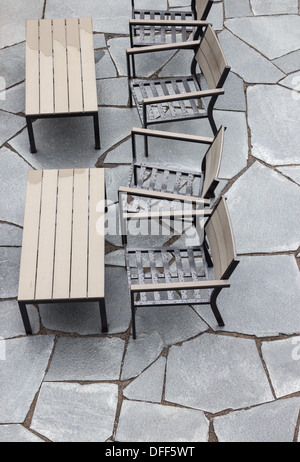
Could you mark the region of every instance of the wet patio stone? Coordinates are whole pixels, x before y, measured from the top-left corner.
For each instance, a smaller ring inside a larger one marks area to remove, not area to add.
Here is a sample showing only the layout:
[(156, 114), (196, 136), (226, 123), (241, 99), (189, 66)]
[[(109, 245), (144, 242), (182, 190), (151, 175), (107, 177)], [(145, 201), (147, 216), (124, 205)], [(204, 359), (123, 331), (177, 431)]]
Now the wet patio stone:
[[(234, 231), (235, 239), (238, 253), (277, 252), (298, 250), (299, 245), (298, 234), (300, 219), (297, 210), (300, 191), (298, 186), (278, 173), (256, 161), (235, 183), (227, 193), (229, 210)], [(267, 215), (268, 220), (264, 219)]]
[(218, 417), (213, 420), (214, 428), (219, 442), (271, 442), (275, 443), (284, 442), (293, 442), (297, 420), (300, 408), (300, 398), (292, 398), (266, 404), (247, 410), (233, 412), (225, 416)]
[(118, 338), (59, 338), (56, 344), (49, 371), (47, 373), (45, 380), (49, 382), (66, 381), (100, 381), (117, 380), (119, 379), (121, 363), (125, 344), (124, 341)]
[(163, 341), (158, 332), (149, 333), (139, 333), (135, 341), (131, 336), (126, 351), (121, 377), (121, 380), (125, 380), (136, 377), (158, 358), (161, 353), (164, 346)]
[(123, 394), (126, 398), (135, 400), (153, 402), (160, 403), (162, 398), (164, 379), (166, 363), (166, 358), (161, 357), (147, 369), (142, 373), (132, 382), (124, 389)]
[(38, 391), (44, 376), (50, 357), (54, 342), (54, 336), (48, 335), (36, 336), (5, 340), (6, 356), (6, 360), (1, 362), (1, 372), (6, 379), (0, 382), (0, 423), (22, 423), (25, 419), (36, 394)]
[(124, 401), (122, 405), (118, 428), (116, 436), (116, 441), (121, 442), (179, 442), (206, 442), (208, 438), (209, 425), (208, 421), (202, 412), (189, 409), (178, 408), (171, 406), (165, 406), (158, 404), (142, 403), (130, 401)]
[[(223, 290), (218, 299), (218, 305), (225, 322), (225, 331), (249, 335), (254, 335), (258, 337), (277, 336), (281, 334), (291, 335), (300, 332), (300, 314), (299, 310), (300, 302), (300, 278), (297, 264), (293, 256), (283, 255), (276, 255), (272, 256), (259, 256), (239, 257), (240, 263), (236, 270), (231, 277), (231, 289)], [(220, 330), (209, 306), (194, 307), (204, 320), (214, 329)]]
[[(73, 304), (64, 304), (40, 305), (41, 320), (43, 325), (47, 329), (70, 333), (76, 333), (80, 335), (92, 335), (101, 334), (101, 324), (99, 310), (99, 305), (96, 303), (75, 303)], [(128, 288), (127, 275), (124, 268), (106, 268), (106, 291), (107, 295), (105, 296), (108, 324), (110, 334), (120, 333), (124, 332), (128, 329), (131, 317), (130, 302), (130, 298)]]
[(267, 59), (248, 45), (227, 30), (223, 30), (218, 36), (226, 58), (233, 71), (245, 80), (245, 82), (252, 83), (275, 83), (284, 77), (284, 74)]
[(278, 1), (270, 0), (250, 0), (254, 14), (255, 15), (292, 14), (298, 14), (298, 0), (276, 0)]
[(135, 110), (123, 108), (99, 108), (99, 113), (101, 140), (101, 152), (94, 149), (94, 134), (92, 117), (86, 117), (54, 119), (40, 119), (33, 123), (33, 127), (35, 134), (37, 150), (37, 154), (31, 154), (28, 139), (27, 130), (25, 130), (10, 142), (11, 146), (15, 149), (32, 165), (36, 168), (81, 168), (94, 167), (99, 157), (106, 151), (130, 135), (131, 129), (138, 124), (138, 116)]
[[(25, 331), (17, 301), (15, 300), (8, 300), (0, 302), (0, 337), (6, 338), (10, 338), (22, 335), (25, 335)], [(40, 327), (39, 318), (37, 310), (33, 305), (29, 305), (27, 308), (32, 330), (34, 334), (39, 332)]]
[[(252, 135), (253, 155), (272, 165), (300, 164), (300, 154), (299, 150), (300, 136), (298, 128), (298, 123), (300, 116), (300, 107), (299, 102), (291, 90), (279, 86), (259, 85), (247, 89), (248, 108), (248, 120)], [(274, 117), (274, 113), (280, 114), (280, 117)], [(268, 130), (265, 129), (267, 123)]]
[(271, 381), (277, 398), (294, 393), (300, 392), (300, 337), (291, 337), (293, 338), (262, 343), (262, 354), (270, 375)]
[(251, 340), (217, 335), (205, 334), (180, 346), (172, 346), (168, 354), (165, 396), (166, 401), (202, 410), (208, 412), (215, 413), (229, 409), (237, 409), (269, 401), (273, 398), (256, 346), (255, 341)]
[(0, 247), (0, 299), (8, 298), (12, 298), (16, 297), (18, 292), (19, 272), (21, 249), (12, 247)]
[(41, 388), (30, 428), (54, 442), (104, 442), (112, 435), (118, 398), (118, 386), (114, 384), (93, 384), (83, 385), (72, 383), (44, 383)]
[(225, 23), (226, 27), (232, 32), (271, 60), (282, 56), (299, 48), (300, 32), (300, 17), (296, 15), (284, 15), (280, 16), (266, 16), (228, 19)]
[(19, 424), (12, 424), (8, 425), (0, 425), (0, 443), (12, 443), (43, 442), (43, 440), (30, 431), (25, 428)]

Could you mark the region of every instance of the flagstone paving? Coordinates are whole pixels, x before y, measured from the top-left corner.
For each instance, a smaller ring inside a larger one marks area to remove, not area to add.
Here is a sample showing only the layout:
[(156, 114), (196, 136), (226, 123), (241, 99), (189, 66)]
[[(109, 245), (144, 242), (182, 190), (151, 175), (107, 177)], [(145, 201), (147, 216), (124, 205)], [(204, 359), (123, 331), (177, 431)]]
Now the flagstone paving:
[[(79, 441), (153, 442), (202, 441), (300, 442), (300, 284), (299, 211), (300, 165), (299, 148), (300, 6), (298, 0), (216, 0), (208, 18), (217, 32), (225, 55), (232, 70), (225, 84), (225, 95), (218, 98), (215, 113), (216, 124), (227, 126), (218, 194), (225, 190), (240, 264), (231, 279), (231, 287), (220, 294), (218, 304), (226, 325), (218, 327), (209, 306), (179, 306), (139, 308), (136, 313), (137, 339), (132, 338), (130, 298), (119, 224), (118, 185), (126, 185), (132, 159), (130, 133), (133, 126), (142, 126), (136, 110), (129, 107), (125, 51), (130, 45), (128, 23), (131, 13), (131, 2), (122, 0), (36, 0), (32, 2), (15, 1), (0, 7), (0, 397), (0, 442)], [(26, 336), (16, 300), (17, 295), (27, 171), (33, 169), (91, 167), (108, 167), (107, 176), (109, 211), (106, 223), (106, 300), (109, 334), (102, 335), (98, 303), (27, 306), (34, 336)], [(38, 120), (33, 123), (38, 153), (30, 154), (25, 117), (25, 18), (92, 16), (101, 136), (101, 151), (95, 151), (92, 118)], [(207, 146), (168, 142), (151, 138), (149, 160), (155, 164), (195, 170), (200, 169)], [(147, 77), (154, 75), (169, 76), (190, 74), (191, 50), (137, 57), (137, 75)], [(200, 243), (190, 223), (181, 237), (169, 233), (170, 223), (155, 224), (159, 235), (132, 235), (128, 244), (136, 247)], [(157, 125), (157, 129), (212, 137), (211, 128), (205, 119)], [(188, 9), (190, 0), (151, 0), (152, 8)], [(144, 160), (142, 139), (137, 139), (137, 155), (139, 162)], [(149, 6), (149, 0), (135, 0), (140, 8)]]

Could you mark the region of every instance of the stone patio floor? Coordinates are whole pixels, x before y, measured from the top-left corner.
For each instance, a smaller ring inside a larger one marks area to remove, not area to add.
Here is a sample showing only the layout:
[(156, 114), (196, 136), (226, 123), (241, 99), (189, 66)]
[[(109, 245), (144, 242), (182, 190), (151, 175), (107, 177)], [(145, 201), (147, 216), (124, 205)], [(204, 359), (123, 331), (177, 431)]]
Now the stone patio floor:
[[(130, 129), (140, 124), (135, 108), (129, 109), (126, 77), (125, 50), (129, 45), (128, 22), (131, 12), (129, 0), (37, 0), (30, 2), (15, 0), (0, 4), (0, 145), (0, 441), (72, 441), (161, 442), (172, 441), (203, 442), (258, 441), (299, 442), (300, 378), (300, 280), (299, 274), (300, 184), (300, 21), (298, 0), (233, 0), (215, 1), (209, 18), (216, 30), (231, 69), (225, 96), (220, 98), (215, 112), (217, 123), (227, 126), (224, 154), (220, 175), (222, 179), (218, 192), (226, 195), (241, 263), (232, 277), (232, 288), (219, 296), (219, 307), (227, 326), (222, 329), (217, 327), (208, 307), (178, 307), (139, 309), (137, 313), (138, 338), (133, 342), (130, 332), (130, 305), (120, 236), (107, 235), (106, 276), (109, 335), (100, 335), (98, 306), (30, 306), (30, 317), (35, 335), (26, 337), (16, 303), (27, 170), (45, 168), (110, 167), (107, 178), (111, 214), (117, 211), (117, 186), (126, 184), (131, 159)], [(30, 154), (24, 114), (25, 42), (25, 19), (92, 15), (93, 23), (102, 146), (100, 153), (94, 149), (92, 122), (83, 119), (39, 120), (34, 125), (38, 154)], [(162, 53), (154, 59), (140, 58), (137, 68), (139, 75), (171, 75), (189, 72), (190, 52)], [(183, 151), (179, 145), (171, 147), (155, 141), (151, 160), (192, 167), (199, 158), (199, 151)], [(164, 125), (162, 129), (212, 136), (207, 123), (198, 121)], [(190, 0), (151, 0), (151, 7), (175, 8), (189, 6)], [(129, 239), (129, 244), (149, 245), (151, 238), (136, 237)], [(178, 242), (194, 240), (187, 233)], [(170, 237), (163, 236), (157, 240), (165, 243)], [(149, 5), (149, 1), (140, 0), (139, 4)]]

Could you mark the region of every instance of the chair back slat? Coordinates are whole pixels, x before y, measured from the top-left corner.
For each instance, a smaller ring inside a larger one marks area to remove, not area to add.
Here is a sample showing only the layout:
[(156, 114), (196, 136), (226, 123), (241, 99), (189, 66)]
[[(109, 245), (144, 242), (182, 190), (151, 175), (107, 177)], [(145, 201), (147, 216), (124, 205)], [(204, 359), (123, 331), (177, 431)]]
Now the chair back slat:
[(198, 50), (196, 54), (196, 60), (204, 76), (207, 83), (209, 89), (219, 88), (219, 83), (227, 66), (227, 63), (218, 39), (216, 35), (211, 26), (208, 26), (203, 36)]
[(202, 193), (202, 197), (207, 198), (211, 197), (210, 192), (211, 194), (211, 187), (215, 179), (218, 177), (221, 163), (223, 149), (224, 137), (225, 128), (221, 127), (218, 133), (209, 149), (206, 154), (205, 159), (205, 173), (203, 186)]
[(202, 20), (202, 19), (205, 20), (206, 19), (212, 4), (212, 0), (196, 0), (195, 3), (196, 3), (197, 19)]
[(236, 251), (233, 233), (230, 219), (225, 199), (221, 198), (211, 217), (205, 226), (205, 230), (209, 243), (214, 266), (215, 275), (215, 279), (218, 280), (222, 279), (231, 264), (236, 258)]

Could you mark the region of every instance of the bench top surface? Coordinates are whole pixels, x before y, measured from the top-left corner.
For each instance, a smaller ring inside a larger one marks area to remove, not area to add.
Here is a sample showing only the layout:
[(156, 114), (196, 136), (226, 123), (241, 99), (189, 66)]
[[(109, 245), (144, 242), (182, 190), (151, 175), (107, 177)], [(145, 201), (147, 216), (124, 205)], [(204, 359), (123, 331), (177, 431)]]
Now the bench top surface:
[(94, 112), (98, 111), (93, 35), (92, 18), (60, 18), (56, 19), (26, 20), (26, 100), (25, 111), (26, 115), (46, 115), (84, 113)]
[(105, 169), (92, 168), (94, 169), (41, 170), (31, 170), (28, 174), (19, 285), (18, 300), (23, 301), (87, 300), (104, 298), (105, 237), (104, 231), (105, 197)]

